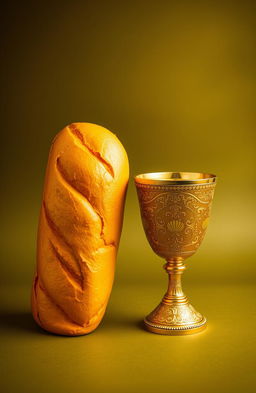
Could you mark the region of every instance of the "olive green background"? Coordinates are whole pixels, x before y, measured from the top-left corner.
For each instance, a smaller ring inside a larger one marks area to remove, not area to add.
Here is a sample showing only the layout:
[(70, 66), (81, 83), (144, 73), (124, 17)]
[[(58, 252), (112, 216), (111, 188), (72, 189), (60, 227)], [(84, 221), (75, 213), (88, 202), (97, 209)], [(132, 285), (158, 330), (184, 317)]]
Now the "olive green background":
[[(1, 140), (2, 175), (1, 232), (1, 312), (4, 361), (2, 382), (5, 392), (134, 392), (233, 392), (252, 391), (254, 382), (253, 365), (255, 349), (255, 309), (253, 300), (255, 295), (255, 154), (256, 10), (254, 1), (92, 1), (10, 2), (5, 6), (1, 23), (3, 50), (1, 66), (2, 105)], [(36, 230), (43, 186), (44, 173), (50, 144), (56, 133), (66, 125), (77, 120), (100, 124), (115, 132), (126, 148), (130, 162), (131, 179), (128, 190), (124, 224), (117, 264), (116, 279), (107, 313), (100, 327), (92, 335), (76, 338), (66, 338), (45, 334), (33, 323), (29, 310), (29, 294), (35, 263)], [(142, 329), (139, 320), (156, 306), (164, 292), (167, 278), (162, 268), (163, 261), (151, 251), (142, 229), (133, 178), (135, 174), (152, 171), (198, 171), (218, 174), (218, 181), (209, 228), (201, 248), (188, 262), (183, 284), (194, 305), (209, 318), (208, 331), (190, 337), (166, 337), (149, 334)]]

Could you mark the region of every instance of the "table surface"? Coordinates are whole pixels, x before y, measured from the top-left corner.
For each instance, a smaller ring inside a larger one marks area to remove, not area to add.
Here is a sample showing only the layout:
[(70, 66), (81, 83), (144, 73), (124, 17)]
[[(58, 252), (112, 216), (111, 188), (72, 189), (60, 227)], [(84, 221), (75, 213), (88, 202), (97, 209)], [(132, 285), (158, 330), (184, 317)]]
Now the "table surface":
[(209, 318), (208, 329), (195, 335), (178, 337), (154, 335), (143, 330), (141, 320), (160, 300), (164, 290), (160, 286), (150, 285), (134, 285), (114, 286), (107, 312), (101, 324), (94, 333), (84, 336), (71, 338), (51, 335), (38, 328), (32, 319), (29, 308), (29, 287), (6, 287), (1, 290), (1, 310), (2, 366), (1, 390), (5, 393), (14, 392), (38, 393), (127, 392), (154, 393), (171, 392), (178, 393), (203, 391), (208, 392), (252, 392), (256, 383), (255, 372), (255, 288), (251, 285), (219, 285), (199, 286), (186, 288), (186, 292), (194, 305)]

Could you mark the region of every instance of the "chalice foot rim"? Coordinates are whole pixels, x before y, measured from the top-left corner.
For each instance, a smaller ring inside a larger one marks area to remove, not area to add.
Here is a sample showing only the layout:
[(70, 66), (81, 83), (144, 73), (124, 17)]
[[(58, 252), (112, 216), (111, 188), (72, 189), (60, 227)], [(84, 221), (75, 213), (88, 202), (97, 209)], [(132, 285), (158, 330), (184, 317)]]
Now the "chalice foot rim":
[(206, 328), (207, 326), (207, 321), (205, 317), (202, 318), (202, 320), (194, 324), (190, 325), (166, 325), (156, 324), (151, 322), (147, 320), (147, 316), (143, 321), (146, 329), (147, 330), (152, 333), (163, 335), (187, 335), (194, 334), (200, 332)]

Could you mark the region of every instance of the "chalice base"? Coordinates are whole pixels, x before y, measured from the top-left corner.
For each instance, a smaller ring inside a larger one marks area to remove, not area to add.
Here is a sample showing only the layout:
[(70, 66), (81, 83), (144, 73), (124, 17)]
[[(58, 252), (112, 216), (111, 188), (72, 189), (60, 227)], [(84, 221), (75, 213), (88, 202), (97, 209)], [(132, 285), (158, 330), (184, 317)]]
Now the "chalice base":
[(144, 324), (146, 329), (151, 332), (158, 334), (167, 335), (187, 335), (196, 333), (202, 331), (206, 326), (206, 318), (199, 313), (194, 308), (190, 303), (182, 304), (166, 304), (163, 300), (144, 320)]

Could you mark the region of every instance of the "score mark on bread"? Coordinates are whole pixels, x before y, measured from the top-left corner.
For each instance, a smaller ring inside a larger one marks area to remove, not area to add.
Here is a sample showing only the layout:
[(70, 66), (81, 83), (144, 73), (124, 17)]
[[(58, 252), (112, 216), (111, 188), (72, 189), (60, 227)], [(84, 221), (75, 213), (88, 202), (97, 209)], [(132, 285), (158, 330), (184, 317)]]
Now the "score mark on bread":
[(84, 147), (88, 149), (90, 153), (96, 157), (102, 164), (111, 176), (114, 177), (114, 172), (113, 168), (107, 161), (103, 159), (99, 152), (94, 151), (85, 141), (83, 135), (79, 130), (74, 124), (71, 124), (69, 127), (71, 131), (81, 142)]

